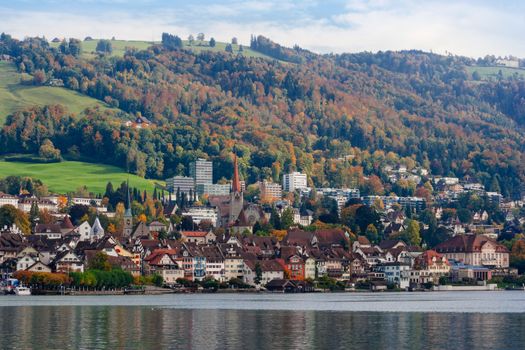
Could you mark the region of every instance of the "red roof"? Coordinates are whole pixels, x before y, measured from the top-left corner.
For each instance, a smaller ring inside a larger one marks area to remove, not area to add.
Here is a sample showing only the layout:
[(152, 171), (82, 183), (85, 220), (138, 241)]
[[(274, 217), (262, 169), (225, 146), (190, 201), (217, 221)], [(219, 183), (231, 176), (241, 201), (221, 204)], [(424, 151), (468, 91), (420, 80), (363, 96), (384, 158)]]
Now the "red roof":
[(202, 237), (204, 237), (209, 233), (205, 231), (183, 231), (181, 232), (182, 236), (189, 237), (197, 238)]
[(165, 254), (172, 255), (176, 254), (176, 250), (172, 249), (155, 249), (150, 255), (143, 259), (146, 261), (151, 261), (155, 259), (164, 255)]
[(437, 262), (441, 261), (448, 265), (449, 265), (449, 263), (447, 259), (443, 257), (443, 255), (436, 252), (437, 251), (431, 250), (427, 250), (419, 257), (417, 258), (421, 261), (427, 266), (432, 265), (433, 260), (435, 257)]
[(436, 246), (435, 250), (440, 253), (444, 253), (465, 252), (465, 253), (480, 252), (483, 245), (490, 242), (496, 246), (496, 252), (504, 253), (508, 253), (508, 249), (503, 245), (485, 236), (481, 235), (458, 235)]

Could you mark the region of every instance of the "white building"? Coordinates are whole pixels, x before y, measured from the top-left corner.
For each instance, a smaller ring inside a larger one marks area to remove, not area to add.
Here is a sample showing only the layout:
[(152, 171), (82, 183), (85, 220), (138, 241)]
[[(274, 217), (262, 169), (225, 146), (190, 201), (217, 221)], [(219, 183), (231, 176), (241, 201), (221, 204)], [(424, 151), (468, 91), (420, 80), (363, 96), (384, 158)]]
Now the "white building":
[(80, 235), (80, 241), (89, 241), (91, 237), (90, 235), (91, 233), (91, 225), (86, 221), (84, 222), (74, 229), (75, 232)]
[(398, 261), (393, 263), (386, 263), (378, 266), (378, 271), (383, 272), (388, 283), (392, 284), (396, 284), (400, 288), (404, 288), (409, 287), (410, 280), (408, 275), (405, 274), (405, 272), (410, 270), (411, 268), (409, 264), (399, 263)]
[(71, 199), (73, 204), (91, 206), (95, 206), (99, 207), (102, 206), (102, 199), (98, 198), (80, 197), (75, 197)]
[(34, 202), (38, 205), (39, 210), (44, 210), (44, 209), (50, 212), (55, 212), (59, 209), (58, 208), (57, 204), (53, 203), (52, 201), (46, 200), (40, 200), (35, 197), (30, 198), (20, 199), (18, 202), (18, 208), (24, 212), (29, 213)]
[(212, 184), (213, 178), (213, 166), (212, 162), (200, 158), (195, 161), (190, 163), (190, 175), (194, 180), (195, 186), (202, 184)]
[(231, 184), (227, 183), (229, 184), (197, 184), (196, 186), (196, 190), (198, 195), (201, 196), (205, 194), (211, 196), (225, 196), (230, 194), (231, 190)]
[(307, 175), (299, 172), (293, 172), (289, 174), (285, 174), (283, 177), (283, 190), (286, 192), (293, 192), (296, 190), (306, 190), (307, 188)]
[(263, 181), (259, 183), (260, 193), (261, 198), (263, 201), (272, 202), (277, 201), (282, 199), (282, 186), (276, 183), (265, 181)]
[(273, 260), (262, 260), (258, 261), (250, 260), (244, 260), (243, 265), (243, 278), (245, 283), (251, 285), (256, 285), (255, 281), (256, 275), (256, 265), (259, 264), (261, 271), (261, 280), (259, 284), (260, 286), (264, 286), (272, 280), (277, 279), (284, 279), (284, 269), (277, 261)]
[(14, 196), (0, 192), (0, 207), (1, 207), (5, 205), (11, 205), (15, 207), (16, 209), (18, 206), (18, 198), (15, 196)]
[(218, 214), (216, 208), (212, 207), (191, 207), (184, 212), (181, 216), (188, 216), (192, 218), (193, 222), (198, 226), (203, 220), (210, 221), (214, 228), (215, 226), (216, 228)]
[(176, 176), (166, 180), (167, 189), (173, 193), (177, 193), (175, 192), (180, 191), (181, 193), (185, 193), (188, 195), (190, 191), (193, 192), (195, 191), (195, 179), (191, 177), (181, 176)]

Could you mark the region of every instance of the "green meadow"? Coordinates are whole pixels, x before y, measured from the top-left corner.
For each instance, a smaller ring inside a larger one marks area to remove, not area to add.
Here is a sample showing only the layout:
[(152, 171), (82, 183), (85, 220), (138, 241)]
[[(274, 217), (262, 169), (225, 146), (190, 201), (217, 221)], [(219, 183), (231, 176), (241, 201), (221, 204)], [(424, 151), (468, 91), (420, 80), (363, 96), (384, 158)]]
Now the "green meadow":
[(48, 186), (50, 191), (62, 194), (73, 191), (82, 186), (86, 186), (90, 192), (103, 194), (107, 183), (110, 182), (116, 187), (129, 178), (130, 186), (152, 191), (156, 182), (163, 184), (159, 181), (148, 180), (135, 175), (129, 174), (122, 169), (114, 166), (102, 164), (97, 164), (75, 161), (65, 161), (58, 163), (41, 163), (7, 162), (0, 159), (0, 178), (6, 177), (11, 175), (16, 176), (26, 176), (39, 179)]
[(507, 78), (516, 75), (523, 79), (525, 78), (525, 69), (521, 68), (515, 68), (496, 66), (484, 67), (486, 66), (467, 66), (466, 68), (468, 72), (471, 76), (474, 72), (478, 72), (482, 80), (497, 80), (500, 70), (504, 78)]
[[(141, 50), (146, 49), (150, 46), (161, 43), (156, 41), (117, 40), (111, 40), (113, 51), (111, 55), (114, 56), (123, 56), (127, 48), (133, 48)], [(226, 43), (222, 42), (216, 42), (216, 47), (209, 47), (209, 38), (204, 41), (195, 40), (191, 46), (187, 40), (183, 40), (184, 48), (198, 53), (205, 50), (217, 52), (225, 52)], [(82, 41), (82, 55), (87, 58), (96, 56), (96, 46), (99, 40), (95, 38), (94, 40)], [(250, 49), (249, 47), (243, 45), (243, 51), (239, 52), (239, 45), (232, 45), (233, 53), (231, 54), (241, 54), (247, 57), (259, 57), (271, 59), (271, 57)], [(58, 47), (61, 43), (54, 43), (50, 42), (51, 47)]]
[(4, 123), (6, 116), (18, 110), (34, 106), (40, 106), (52, 104), (61, 104), (67, 107), (68, 111), (78, 114), (89, 107), (99, 106), (102, 108), (109, 108), (105, 103), (71, 90), (62, 87), (40, 86), (35, 86), (22, 84), (22, 80), (31, 80), (30, 76), (26, 74), (20, 74), (13, 63), (0, 61), (0, 124)]

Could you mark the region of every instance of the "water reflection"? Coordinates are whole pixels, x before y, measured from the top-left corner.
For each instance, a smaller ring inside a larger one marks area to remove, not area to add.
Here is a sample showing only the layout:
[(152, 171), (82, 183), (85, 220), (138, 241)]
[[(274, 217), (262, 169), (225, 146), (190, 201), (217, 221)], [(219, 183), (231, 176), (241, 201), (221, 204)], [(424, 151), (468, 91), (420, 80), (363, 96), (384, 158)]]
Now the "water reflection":
[(434, 348), (474, 349), (521, 348), (525, 341), (525, 335), (520, 331), (525, 324), (525, 314), (399, 313), (365, 312), (290, 311), (250, 310), (203, 310), (154, 308), (145, 306), (18, 306), (0, 308), (0, 348), (26, 348), (119, 349), (349, 349), (387, 349), (396, 348), (411, 349)]

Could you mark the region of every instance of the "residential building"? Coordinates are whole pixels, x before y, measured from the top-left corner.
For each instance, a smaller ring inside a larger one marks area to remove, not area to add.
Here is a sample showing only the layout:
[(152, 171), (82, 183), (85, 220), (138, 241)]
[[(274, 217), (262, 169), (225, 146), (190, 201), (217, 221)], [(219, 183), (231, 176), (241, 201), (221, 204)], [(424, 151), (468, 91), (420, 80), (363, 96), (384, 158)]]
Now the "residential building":
[(461, 262), (466, 265), (483, 266), (494, 268), (509, 268), (509, 251), (505, 246), (483, 235), (457, 235), (435, 247), (435, 251), (443, 255), (449, 260), (456, 260)]
[(5, 205), (10, 205), (16, 208), (18, 208), (18, 204), (19, 200), (18, 197), (3, 193), (4, 192), (0, 192), (0, 207), (4, 206)]
[(225, 281), (225, 260), (219, 248), (215, 245), (211, 245), (207, 246), (202, 246), (201, 249), (206, 259), (206, 277), (211, 277), (218, 281), (222, 282)]
[(34, 234), (37, 235), (42, 235), (47, 236), (48, 239), (58, 239), (62, 238), (62, 232), (61, 228), (59, 224), (37, 224), (34, 229)]
[(200, 196), (204, 195), (213, 196), (224, 196), (229, 195), (229, 194), (231, 190), (231, 184), (197, 184), (196, 187), (197, 194)]
[(395, 284), (400, 288), (404, 288), (409, 287), (409, 279), (405, 272), (410, 270), (411, 268), (409, 264), (402, 263), (398, 262), (391, 263), (384, 263), (377, 266), (377, 271), (384, 273), (386, 281), (391, 284)]
[(296, 190), (306, 190), (308, 186), (307, 185), (307, 175), (299, 172), (293, 172), (289, 174), (285, 174), (283, 177), (283, 190), (286, 192), (293, 192)]
[(257, 285), (255, 282), (257, 265), (261, 270), (261, 279), (259, 285), (264, 286), (273, 280), (278, 280), (284, 278), (284, 269), (277, 261), (273, 260), (260, 260), (244, 259), (244, 271), (243, 276), (245, 284), (253, 285)]
[(169, 192), (174, 193), (181, 192), (179, 193), (184, 193), (188, 196), (190, 192), (194, 193), (195, 189), (195, 179), (192, 177), (180, 176), (176, 176), (166, 180), (166, 186)]
[(215, 242), (216, 238), (215, 234), (211, 230), (209, 231), (181, 231), (181, 237), (185, 242), (199, 244), (207, 244)]
[(262, 202), (268, 203), (272, 203), (274, 202), (282, 199), (282, 186), (276, 183), (270, 182), (269, 182), (265, 180), (259, 183), (260, 193), (260, 198)]
[(18, 203), (18, 208), (24, 212), (29, 213), (31, 208), (33, 204), (37, 204), (39, 209), (40, 210), (46, 210), (50, 212), (56, 212), (58, 208), (57, 204), (56, 204), (51, 201), (42, 199), (40, 201), (39, 199), (35, 197), (30, 197), (32, 198), (24, 198), (19, 200)]
[(217, 227), (217, 221), (218, 215), (216, 207), (190, 207), (186, 211), (182, 213), (182, 216), (188, 216), (192, 218), (194, 224), (199, 225), (203, 221), (207, 221), (211, 223), (213, 227)]
[(202, 184), (213, 184), (213, 163), (204, 159), (199, 158), (195, 161), (190, 163), (190, 177), (194, 178), (194, 183), (195, 187)]
[(172, 285), (176, 283), (177, 279), (184, 278), (184, 270), (179, 267), (179, 265), (174, 258), (175, 251), (166, 249), (157, 249), (149, 256), (144, 259), (148, 265), (150, 273), (156, 273), (162, 276), (164, 283), (168, 285)]

